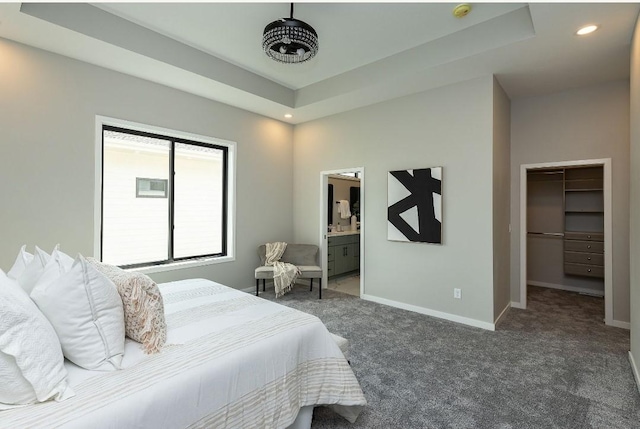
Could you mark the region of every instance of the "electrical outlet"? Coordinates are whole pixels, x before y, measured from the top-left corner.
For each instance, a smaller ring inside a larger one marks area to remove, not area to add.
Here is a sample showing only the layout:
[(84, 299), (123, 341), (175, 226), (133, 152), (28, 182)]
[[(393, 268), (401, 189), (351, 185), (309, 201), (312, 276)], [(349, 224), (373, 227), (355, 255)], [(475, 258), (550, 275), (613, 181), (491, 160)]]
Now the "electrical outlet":
[(461, 289), (458, 288), (454, 288), (454, 298), (457, 299), (461, 299)]

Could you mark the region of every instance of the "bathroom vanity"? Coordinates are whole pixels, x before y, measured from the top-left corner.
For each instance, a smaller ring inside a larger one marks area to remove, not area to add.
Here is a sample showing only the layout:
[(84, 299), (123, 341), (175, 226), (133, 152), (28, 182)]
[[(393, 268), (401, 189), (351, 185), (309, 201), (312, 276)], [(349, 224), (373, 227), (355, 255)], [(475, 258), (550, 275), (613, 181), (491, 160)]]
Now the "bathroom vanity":
[(344, 231), (342, 232), (333, 232), (328, 234), (328, 257), (327, 274), (329, 278), (335, 277), (347, 274), (356, 274), (360, 268), (360, 231)]

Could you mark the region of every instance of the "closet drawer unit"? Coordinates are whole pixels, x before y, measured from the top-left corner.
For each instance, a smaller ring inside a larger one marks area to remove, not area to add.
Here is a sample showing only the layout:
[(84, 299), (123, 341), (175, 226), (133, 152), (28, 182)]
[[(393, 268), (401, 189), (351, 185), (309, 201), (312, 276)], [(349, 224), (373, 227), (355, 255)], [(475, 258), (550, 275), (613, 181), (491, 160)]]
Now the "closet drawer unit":
[(565, 232), (564, 235), (565, 239), (573, 240), (592, 241), (604, 241), (604, 233), (598, 232)]
[(573, 263), (590, 265), (603, 266), (604, 264), (604, 255), (602, 254), (587, 253), (577, 252), (564, 252), (564, 259), (565, 263)]
[(604, 253), (604, 242), (590, 241), (568, 240), (564, 239), (564, 250), (567, 251), (581, 252), (594, 253)]
[(564, 263), (564, 270), (565, 274), (585, 276), (604, 278), (604, 267), (600, 266), (587, 265), (577, 264), (572, 264)]

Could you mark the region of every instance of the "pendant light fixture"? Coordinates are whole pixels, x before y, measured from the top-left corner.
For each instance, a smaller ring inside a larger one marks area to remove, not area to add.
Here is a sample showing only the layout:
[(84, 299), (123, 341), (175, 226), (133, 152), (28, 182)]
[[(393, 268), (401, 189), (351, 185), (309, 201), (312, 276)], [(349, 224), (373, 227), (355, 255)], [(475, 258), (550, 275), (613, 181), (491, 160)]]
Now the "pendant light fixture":
[(293, 18), (294, 4), (291, 3), (290, 18), (282, 18), (272, 22), (266, 26), (264, 30), (262, 43), (263, 49), (268, 56), (274, 60), (283, 63), (301, 63), (309, 60), (317, 54), (319, 46), (317, 33), (311, 26), (300, 20)]

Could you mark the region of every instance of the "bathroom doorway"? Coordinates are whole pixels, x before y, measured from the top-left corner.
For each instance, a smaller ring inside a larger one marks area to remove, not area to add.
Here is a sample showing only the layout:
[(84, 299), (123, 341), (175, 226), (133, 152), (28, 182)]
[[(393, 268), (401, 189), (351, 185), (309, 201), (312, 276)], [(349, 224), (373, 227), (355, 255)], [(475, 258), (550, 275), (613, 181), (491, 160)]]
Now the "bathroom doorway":
[(327, 288), (343, 293), (360, 297), (364, 294), (364, 167), (359, 167), (321, 172), (320, 213), (320, 235), (323, 275), (323, 284)]

